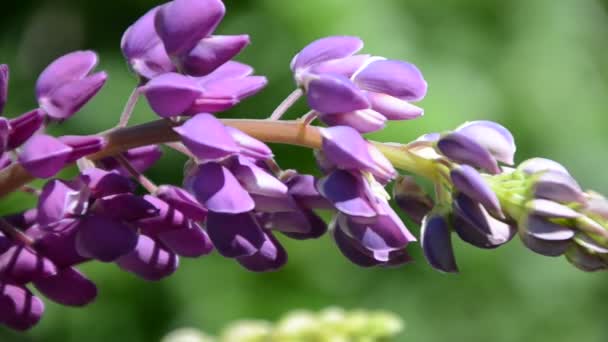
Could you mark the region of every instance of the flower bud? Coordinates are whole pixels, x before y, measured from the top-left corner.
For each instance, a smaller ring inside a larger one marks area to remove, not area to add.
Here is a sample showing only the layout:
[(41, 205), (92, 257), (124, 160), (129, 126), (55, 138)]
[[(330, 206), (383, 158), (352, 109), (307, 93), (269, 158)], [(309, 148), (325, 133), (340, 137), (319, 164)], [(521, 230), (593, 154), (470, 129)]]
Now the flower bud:
[(207, 208), (211, 212), (232, 214), (249, 212), (254, 208), (255, 204), (251, 197), (234, 176), (227, 168), (217, 163), (209, 162), (199, 166), (192, 180), (192, 191), (197, 200)]
[(320, 193), (341, 212), (349, 216), (354, 216), (364, 218), (372, 218), (378, 215), (375, 204), (371, 202), (369, 194), (370, 190), (362, 177), (346, 171), (340, 170), (336, 170), (318, 181), (317, 186)]
[(463, 165), (453, 169), (450, 173), (450, 176), (455, 188), (481, 204), (490, 212), (499, 217), (503, 217), (500, 203), (496, 195), (480, 174), (473, 168), (467, 165)]
[(567, 227), (559, 225), (539, 216), (533, 215), (529, 215), (524, 221), (520, 223), (520, 236), (524, 244), (533, 251), (546, 256), (559, 256), (565, 253), (571, 244), (574, 236), (574, 231)]
[(39, 130), (43, 123), (44, 119), (44, 112), (39, 109), (35, 109), (35, 110), (28, 112), (10, 120), (9, 124), (11, 128), (7, 144), (7, 148), (11, 150), (20, 146), (27, 140), (37, 131)]
[(150, 106), (155, 113), (162, 117), (171, 117), (180, 115), (189, 109), (197, 98), (203, 94), (202, 90), (194, 78), (175, 73), (166, 73), (154, 78), (150, 81), (142, 88), (142, 92), (146, 97)]
[(57, 303), (68, 306), (80, 307), (85, 306), (94, 301), (98, 293), (96, 285), (75, 268), (69, 267), (61, 270), (55, 275), (34, 281), (35, 287), (46, 297)]
[(577, 182), (570, 176), (561, 172), (551, 171), (545, 171), (536, 180), (534, 184), (534, 196), (537, 198), (542, 198), (563, 203), (568, 203), (572, 202), (583, 203), (585, 202), (583, 192)]
[(266, 236), (252, 213), (248, 212), (237, 214), (233, 214), (217, 213), (210, 210), (206, 225), (208, 234), (219, 253), (224, 256), (231, 258), (247, 256), (251, 256), (257, 253), (262, 247), (266, 241)]
[(568, 170), (562, 165), (552, 160), (544, 158), (531, 158), (521, 163), (518, 167), (518, 169), (528, 174), (534, 174), (543, 171), (549, 171), (561, 173), (569, 175)]
[(458, 273), (458, 268), (455, 259), (447, 220), (443, 216), (431, 213), (423, 219), (421, 227), (421, 243), (425, 257), (431, 266), (441, 271), (449, 273)]
[(59, 140), (73, 149), (69, 157), (67, 162), (73, 162), (81, 158), (97, 152), (104, 148), (106, 144), (105, 138), (100, 136), (60, 136)]
[(479, 121), (472, 121), (458, 127), (455, 131), (468, 137), (484, 148), (489, 151), (492, 156), (497, 160), (512, 166), (514, 159), (516, 148), (513, 136), (506, 128), (494, 122), (490, 121), (481, 120)]
[(314, 110), (321, 113), (341, 113), (350, 112), (362, 109), (366, 109), (370, 108), (370, 104), (364, 92), (359, 89), (351, 80), (341, 75), (329, 74), (314, 75), (310, 74), (303, 82), (306, 90), (308, 105)]
[(264, 242), (257, 252), (249, 256), (237, 257), (237, 261), (248, 270), (256, 272), (262, 272), (275, 271), (284, 265), (287, 261), (287, 254), (286, 252), (278, 240), (269, 232), (265, 232), (265, 240)]
[[(193, 117), (180, 126), (172, 128), (179, 134), (184, 145), (195, 155), (197, 159), (203, 161), (220, 159), (238, 153), (240, 149), (235, 141), (222, 123), (213, 116), (209, 114), (202, 113)], [(205, 135), (200, 133), (205, 131)]]

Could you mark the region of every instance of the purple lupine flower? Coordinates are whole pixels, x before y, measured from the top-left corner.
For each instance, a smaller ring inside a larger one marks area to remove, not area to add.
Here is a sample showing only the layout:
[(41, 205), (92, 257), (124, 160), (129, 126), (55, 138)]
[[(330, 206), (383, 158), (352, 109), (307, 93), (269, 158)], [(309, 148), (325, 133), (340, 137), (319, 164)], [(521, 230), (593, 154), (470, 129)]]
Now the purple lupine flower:
[(238, 257), (236, 259), (239, 263), (247, 269), (256, 272), (265, 272), (277, 270), (287, 262), (287, 254), (286, 252), (278, 240), (273, 236), (271, 232), (265, 232), (265, 240), (264, 242), (257, 252), (251, 255)]
[(181, 70), (188, 75), (197, 76), (204, 76), (209, 74), (241, 52), (250, 42), (249, 36), (245, 34), (243, 35), (223, 35), (211, 36), (201, 39), (194, 48), (187, 53), (179, 56), (178, 61)]
[(0, 323), (4, 324), (13, 329), (23, 331), (29, 329), (38, 323), (44, 311), (44, 303), (37, 297), (32, 294), (26, 287), (4, 282), (0, 282)]
[(456, 189), (482, 204), (486, 209), (499, 217), (503, 217), (501, 206), (497, 196), (479, 173), (473, 168), (467, 165), (463, 165), (453, 169), (450, 173), (451, 179)]
[(497, 174), (501, 172), (496, 160), (486, 148), (462, 133), (454, 132), (442, 137), (437, 143), (437, 147), (440, 152), (449, 159), (459, 163), (470, 165), (476, 168), (483, 169), (493, 174)]
[(154, 20), (160, 6), (158, 6), (148, 11), (124, 32), (121, 42), (121, 48), (123, 55), (127, 60), (133, 71), (145, 79), (151, 79), (161, 74), (175, 71), (175, 67), (167, 54), (160, 38), (156, 32)]
[(419, 70), (410, 63), (385, 59), (366, 55), (352, 55), (363, 47), (363, 43), (358, 37), (334, 36), (320, 39), (310, 44), (294, 57), (291, 66), (297, 84), (305, 90), (309, 106), (320, 114), (319, 119), (330, 126), (348, 125), (363, 133), (375, 131), (383, 127), (386, 120), (404, 120), (416, 118), (423, 114), (423, 110), (413, 105), (408, 101), (417, 101), (423, 98), (426, 93), (427, 85)]
[(500, 246), (511, 240), (516, 233), (516, 229), (510, 224), (497, 219), (490, 215), (484, 206), (462, 193), (460, 193), (455, 196), (453, 204), (453, 219), (452, 226), (462, 240), (475, 246), (481, 248), (495, 248)]
[(183, 213), (188, 217), (195, 221), (204, 221), (207, 213), (207, 209), (200, 205), (192, 195), (183, 189), (172, 185), (161, 185), (155, 194), (157, 197), (176, 209)]
[(15, 245), (11, 247), (0, 256), (0, 279), (12, 282), (18, 284), (25, 284), (30, 282), (36, 280), (51, 276), (57, 273), (57, 267), (52, 261), (26, 246), (21, 246)]
[(0, 67), (0, 114), (3, 113), (5, 105), (7, 101), (8, 95), (9, 68), (7, 64), (1, 64)]
[(82, 307), (87, 305), (94, 301), (98, 293), (96, 285), (83, 274), (75, 268), (71, 267), (66, 268), (58, 271), (55, 275), (37, 280), (33, 282), (35, 287), (46, 297), (57, 303), (68, 306)]
[(317, 187), (320, 193), (341, 212), (347, 215), (362, 218), (373, 218), (377, 216), (378, 212), (376, 198), (370, 195), (371, 191), (368, 184), (360, 175), (342, 170), (336, 170), (318, 181)]
[(248, 212), (254, 209), (255, 203), (249, 194), (240, 184), (228, 168), (212, 161), (199, 166), (192, 178), (190, 186), (192, 192), (199, 202), (205, 206), (210, 212), (221, 213), (235, 214)]
[(219, 253), (226, 257), (233, 258), (249, 256), (255, 255), (263, 246), (267, 240), (267, 236), (260, 226), (256, 218), (249, 212), (234, 214), (209, 211), (206, 225), (208, 234)]
[(490, 152), (495, 159), (506, 164), (511, 165), (514, 163), (514, 156), (516, 148), (513, 136), (506, 128), (499, 124), (491, 121), (480, 120), (465, 123), (457, 128), (456, 132), (463, 134)]
[(179, 257), (174, 253), (166, 249), (159, 243), (144, 235), (140, 235), (137, 242), (137, 245), (133, 251), (128, 254), (124, 255), (117, 260), (118, 266), (124, 270), (133, 273), (142, 278), (149, 281), (158, 281), (174, 273), (178, 267), (179, 263)]
[(38, 134), (29, 139), (23, 146), (21, 153), (19, 155), (19, 163), (32, 175), (39, 178), (48, 178), (53, 176), (59, 172), (69, 161), (73, 151), (71, 147), (54, 137), (42, 134)]
[(200, 40), (208, 36), (213, 32), (220, 22), (225, 14), (225, 8), (223, 4), (220, 0), (174, 0), (162, 6), (156, 14), (155, 22), (156, 30), (162, 41), (169, 56), (176, 56), (186, 54), (194, 48)]
[(572, 229), (552, 222), (542, 217), (534, 215), (529, 215), (525, 220), (520, 223), (520, 237), (523, 243), (531, 250), (542, 255), (549, 256), (561, 256), (566, 252), (572, 243), (572, 239), (576, 233)]
[(322, 149), (325, 159), (336, 167), (342, 169), (360, 170), (369, 172), (382, 181), (388, 181), (396, 176), (396, 172), (391, 164), (384, 155), (362, 137), (357, 131), (350, 127), (346, 126), (335, 126), (337, 127), (321, 128), (321, 135), (323, 136)]
[(63, 120), (69, 118), (88, 102), (101, 88), (104, 84), (108, 75), (104, 72), (100, 72), (90, 75), (89, 74), (95, 67), (98, 61), (97, 56), (93, 51), (77, 51), (65, 55), (52, 62), (40, 75), (36, 84), (36, 96), (41, 109), (43, 109), (47, 115), (56, 120)]
[(162, 117), (169, 117), (186, 114), (191, 115), (202, 113), (213, 113), (226, 110), (234, 106), (244, 99), (256, 93), (266, 85), (267, 81), (265, 77), (259, 76), (250, 76), (253, 71), (250, 67), (236, 62), (227, 62), (208, 75), (196, 78), (174, 73), (167, 73), (154, 78), (141, 89), (153, 110)]
[(81, 172), (81, 176), (80, 177), (86, 185), (92, 197), (97, 198), (124, 193), (129, 193), (134, 191), (135, 189), (133, 182), (129, 179), (122, 175), (117, 171), (109, 171), (97, 168), (87, 168)]
[(534, 196), (537, 198), (543, 198), (558, 202), (567, 203), (574, 202), (581, 203), (585, 203), (583, 192), (577, 182), (570, 175), (555, 171), (546, 171), (541, 173), (535, 181), (534, 186)]
[(35, 109), (35, 110), (28, 112), (10, 120), (9, 124), (10, 128), (10, 133), (8, 138), (7, 147), (9, 149), (13, 149), (19, 147), (37, 131), (39, 130), (43, 123), (44, 119), (44, 112), (39, 109)]
[(76, 249), (81, 256), (88, 258), (93, 258), (103, 262), (111, 262), (131, 252), (137, 246), (138, 235), (133, 227), (124, 222), (103, 216), (97, 215), (89, 215), (79, 220), (77, 225), (78, 232), (76, 236)]
[[(196, 115), (180, 126), (172, 129), (179, 134), (184, 145), (195, 155), (197, 159), (203, 161), (220, 159), (237, 153), (241, 150), (230, 133), (220, 121), (210, 114), (201, 113)], [(200, 133), (205, 131), (205, 135)]]
[(362, 267), (385, 266), (397, 266), (411, 261), (410, 257), (404, 249), (390, 250), (376, 250), (376, 251), (367, 249), (359, 242), (347, 234), (344, 230), (339, 227), (340, 221), (335, 220), (332, 222), (333, 228), (332, 227), (335, 242), (342, 254), (355, 264)]
[(42, 229), (48, 230), (52, 230), (56, 224), (66, 218), (75, 217), (85, 214), (89, 203), (89, 194), (88, 190), (83, 183), (77, 182), (65, 182), (57, 179), (47, 182), (43, 187), (38, 201), (36, 222), (41, 225)]
[(431, 266), (441, 271), (449, 273), (457, 273), (458, 269), (453, 252), (453, 250), (448, 223), (446, 219), (442, 216), (431, 213), (424, 218), (421, 227), (421, 243), (425, 257)]

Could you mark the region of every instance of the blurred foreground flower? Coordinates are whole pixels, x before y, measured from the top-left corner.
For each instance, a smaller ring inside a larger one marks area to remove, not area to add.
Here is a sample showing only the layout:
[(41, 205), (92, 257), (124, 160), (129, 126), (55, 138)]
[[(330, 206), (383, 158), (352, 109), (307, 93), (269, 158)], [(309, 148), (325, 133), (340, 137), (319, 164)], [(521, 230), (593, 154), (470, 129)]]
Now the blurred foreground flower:
[(318, 312), (299, 310), (288, 313), (276, 323), (252, 320), (235, 322), (226, 327), (219, 337), (211, 337), (196, 329), (186, 328), (176, 330), (167, 335), (161, 342), (367, 342), (396, 341), (397, 336), (403, 331), (404, 325), (399, 317), (389, 312), (358, 310), (348, 311), (338, 308), (328, 308)]

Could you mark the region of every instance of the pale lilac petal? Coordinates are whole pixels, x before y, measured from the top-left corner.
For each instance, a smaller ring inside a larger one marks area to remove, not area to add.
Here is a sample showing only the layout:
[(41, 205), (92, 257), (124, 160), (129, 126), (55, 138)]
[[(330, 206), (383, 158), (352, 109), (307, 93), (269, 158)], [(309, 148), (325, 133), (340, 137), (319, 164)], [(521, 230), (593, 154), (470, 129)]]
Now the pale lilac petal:
[(315, 74), (321, 74), (328, 73), (341, 75), (349, 78), (370, 59), (370, 55), (355, 55), (342, 58), (338, 59), (327, 60), (327, 61), (312, 65), (309, 69), (309, 72)]
[(309, 44), (296, 55), (291, 63), (291, 69), (295, 71), (296, 69), (305, 68), (318, 63), (334, 59), (342, 58), (350, 56), (357, 52), (363, 48), (363, 42), (360, 38), (351, 36), (332, 36), (319, 39)]
[(562, 165), (552, 160), (544, 158), (533, 158), (525, 161), (521, 163), (517, 168), (528, 174), (531, 174), (543, 171), (552, 171), (569, 175), (568, 170)]
[(467, 164), (477, 168), (483, 169), (490, 173), (497, 174), (501, 172), (496, 160), (487, 149), (470, 138), (460, 133), (454, 132), (442, 137), (437, 143), (437, 147), (442, 154), (448, 158), (458, 163)]
[(516, 148), (513, 136), (506, 128), (499, 124), (491, 121), (480, 120), (469, 122), (457, 128), (456, 131), (470, 138), (489, 151), (497, 160), (510, 165), (514, 164), (514, 155), (516, 151)]

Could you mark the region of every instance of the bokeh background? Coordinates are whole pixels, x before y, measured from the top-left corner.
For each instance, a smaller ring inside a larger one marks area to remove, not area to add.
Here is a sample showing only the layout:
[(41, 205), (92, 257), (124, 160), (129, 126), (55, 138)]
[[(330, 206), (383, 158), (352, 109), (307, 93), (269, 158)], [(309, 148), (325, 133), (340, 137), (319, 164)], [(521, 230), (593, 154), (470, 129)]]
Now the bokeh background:
[[(608, 1), (590, 0), (452, 0), (438, 1), (416, 0), (309, 0), (305, 1), (263, 0), (258, 1), (226, 0), (228, 14), (218, 31), (225, 34), (250, 33), (253, 43), (238, 59), (255, 66), (257, 73), (268, 76), (270, 84), (260, 95), (242, 104), (226, 116), (264, 117), (294, 88), (288, 66), (291, 57), (305, 44), (324, 35), (349, 34), (361, 36), (366, 42), (365, 52), (414, 62), (429, 81), (429, 93), (421, 105), (427, 110), (423, 119), (394, 123), (373, 138), (404, 143), (426, 132), (449, 129), (469, 119), (494, 119), (510, 128), (517, 139), (519, 161), (536, 155), (561, 160), (585, 187), (608, 193), (608, 134), (608, 39)], [(270, 274), (248, 273), (239, 265), (216, 254), (197, 260), (184, 260), (177, 274), (159, 283), (146, 283), (112, 265), (89, 264), (82, 268), (99, 284), (100, 298), (87, 309), (70, 309), (49, 303), (41, 324), (27, 334), (16, 334), (0, 327), (0, 341), (157, 341), (174, 327), (193, 326), (214, 334), (229, 321), (246, 318), (273, 319), (294, 308), (317, 309), (332, 305), (390, 310), (404, 317), (408, 326), (400, 341), (608, 341), (608, 274), (583, 274), (563, 260), (533, 255), (517, 240), (497, 250), (483, 251), (455, 241), (461, 275), (443, 275), (432, 270), (422, 258), (418, 244), (409, 247), (417, 262), (397, 269), (361, 269), (350, 264), (339, 253), (328, 236), (315, 241), (285, 242), (291, 257), (286, 268)], [(102, 130), (114, 124), (135, 81), (120, 56), (119, 43), (122, 31), (148, 9), (160, 2), (151, 0), (47, 1), (4, 1), (0, 13), (0, 61), (11, 65), (10, 99), (6, 112), (11, 117), (34, 107), (33, 85), (39, 72), (55, 57), (75, 49), (94, 49), (101, 54), (100, 68), (108, 71), (111, 79), (98, 97), (73, 119), (56, 130), (80, 135)], [(275, 146), (275, 152), (281, 165), (314, 172), (311, 151)], [(149, 173), (158, 182), (179, 183), (184, 159), (168, 152), (162, 162)], [(1, 215), (31, 205), (35, 199), (25, 196), (13, 196), (0, 202)], [(153, 117), (144, 101), (138, 105), (134, 121), (144, 121)], [(292, 118), (306, 110), (302, 103), (288, 114)]]

